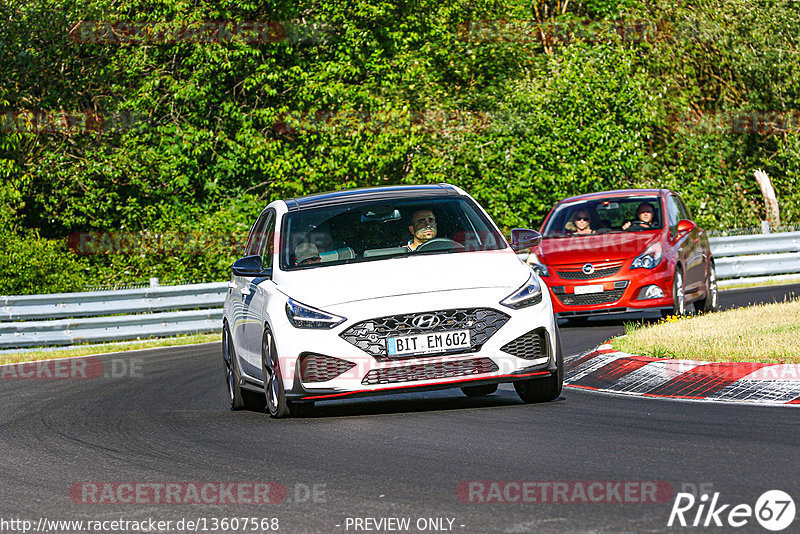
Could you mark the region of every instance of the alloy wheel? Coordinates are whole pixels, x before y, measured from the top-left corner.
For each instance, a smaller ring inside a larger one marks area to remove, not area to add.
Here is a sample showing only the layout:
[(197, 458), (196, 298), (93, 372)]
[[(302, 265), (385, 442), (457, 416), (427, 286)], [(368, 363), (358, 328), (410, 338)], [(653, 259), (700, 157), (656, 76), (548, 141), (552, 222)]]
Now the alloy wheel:
[(225, 367), (227, 384), (230, 402), (233, 403), (234, 397), (234, 384), (235, 378), (233, 369), (232, 358), (230, 347), (230, 335), (226, 327), (223, 331), (222, 341), (223, 349), (223, 356)]
[(674, 286), (675, 284), (675, 306), (677, 315), (681, 316), (686, 315), (685, 294), (683, 283), (682, 275), (680, 272), (676, 272)]

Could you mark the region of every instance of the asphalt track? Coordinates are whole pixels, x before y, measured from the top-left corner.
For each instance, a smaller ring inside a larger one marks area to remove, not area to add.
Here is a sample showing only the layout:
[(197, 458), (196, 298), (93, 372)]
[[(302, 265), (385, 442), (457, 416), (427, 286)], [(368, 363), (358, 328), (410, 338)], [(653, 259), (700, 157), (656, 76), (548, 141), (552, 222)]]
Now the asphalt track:
[[(250, 517), (279, 519), (279, 533), (420, 532), (418, 519), (444, 518), (438, 532), (698, 532), (702, 528), (667, 527), (675, 492), (695, 488), (719, 493), (719, 503), (753, 505), (764, 491), (781, 488), (800, 505), (800, 413), (796, 407), (759, 407), (612, 396), (566, 388), (558, 401), (542, 405), (523, 405), (508, 386), (486, 399), (467, 399), (458, 390), (320, 403), (313, 418), (274, 421), (262, 413), (227, 410), (219, 343), (102, 357), (105, 366), (125, 376), (81, 380), (9, 379), (0, 381), (0, 532), (19, 532), (3, 520), (116, 520), (173, 520), (206, 518), (206, 532), (231, 532), (235, 529), (210, 530), (212, 518)], [(194, 482), (266, 482), (286, 488), (286, 499), (273, 504), (86, 504), (69, 489), (82, 482)], [(658, 502), (583, 502), (572, 493), (568, 502), (469, 503), (469, 494), (458, 491), (471, 481), (534, 482), (578, 482), (585, 489), (594, 481), (613, 483), (650, 481), (672, 490)], [(624, 329), (621, 321), (593, 321), (584, 327), (562, 327), (565, 351), (570, 354), (590, 348)], [(782, 299), (790, 290), (800, 295), (800, 285), (722, 292), (723, 307)], [(409, 518), (409, 530), (393, 530), (362, 522), (357, 530), (355, 518)], [(716, 532), (766, 532), (752, 517), (743, 528), (721, 527)], [(799, 518), (785, 532), (800, 532)], [(685, 515), (691, 523), (698, 507)]]

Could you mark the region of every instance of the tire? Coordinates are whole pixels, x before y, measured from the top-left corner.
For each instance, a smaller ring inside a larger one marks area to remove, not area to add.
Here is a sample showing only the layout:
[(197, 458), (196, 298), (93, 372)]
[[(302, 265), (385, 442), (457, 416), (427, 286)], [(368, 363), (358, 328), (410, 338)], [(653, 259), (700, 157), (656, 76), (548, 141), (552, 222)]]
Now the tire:
[(255, 411), (262, 411), (264, 407), (263, 397), (255, 393), (244, 389), (240, 387), (241, 374), (233, 345), (232, 339), (227, 324), (223, 328), (222, 346), (223, 356), (223, 361), (225, 370), (230, 409), (236, 411), (244, 409)]
[(662, 317), (666, 317), (670, 315), (681, 316), (687, 316), (685, 296), (685, 291), (682, 272), (679, 265), (677, 266), (673, 278), (673, 305), (672, 310), (662, 310)]
[(706, 293), (704, 298), (695, 302), (695, 307), (696, 311), (706, 313), (714, 312), (719, 310), (719, 306), (718, 287), (714, 263), (713, 261), (709, 263), (708, 274), (706, 280)]
[(560, 396), (563, 386), (564, 364), (560, 336), (557, 326), (555, 330), (556, 344), (556, 360), (557, 370), (551, 373), (548, 377), (532, 379), (514, 382), (514, 387), (521, 400), (527, 404), (548, 402), (556, 399)]
[(269, 411), (271, 417), (279, 419), (289, 417), (291, 413), (285, 394), (276, 347), (271, 331), (266, 325), (262, 337), (262, 373), (267, 410)]
[(486, 384), (488, 385), (470, 386), (465, 386), (460, 388), (464, 394), (468, 397), (473, 398), (485, 396), (489, 395), (495, 392), (498, 388), (498, 384)]

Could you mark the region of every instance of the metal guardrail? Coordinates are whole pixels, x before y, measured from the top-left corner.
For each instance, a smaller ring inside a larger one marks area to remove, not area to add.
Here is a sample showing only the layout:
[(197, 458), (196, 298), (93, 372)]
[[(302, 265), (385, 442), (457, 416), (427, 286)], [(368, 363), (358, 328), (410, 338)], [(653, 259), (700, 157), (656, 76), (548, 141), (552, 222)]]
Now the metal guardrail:
[(786, 232), (724, 237), (714, 237), (709, 239), (712, 255), (714, 256), (717, 276), (721, 281), (729, 281), (720, 285), (728, 285), (734, 278), (736, 282), (747, 282), (747, 277), (756, 277), (782, 275), (800, 273), (800, 232)]
[(68, 345), (217, 332), (221, 329), (222, 307), (228, 288), (228, 283), (211, 283), (110, 291), (0, 297), (0, 348), (18, 348), (61, 345)]
[(223, 302), (228, 289), (227, 283), (213, 283), (176, 286), (161, 286), (136, 289), (20, 296), (0, 296), (0, 321), (26, 321), (38, 319), (51, 319), (75, 317), (88, 317), (115, 314), (136, 314), (220, 306)]
[[(69, 345), (81, 343), (104, 342), (202, 333), (219, 332), (221, 328), (222, 307), (228, 288), (227, 282), (166, 286), (108, 291), (19, 296), (0, 296), (0, 349)], [(721, 286), (751, 280), (784, 279), (800, 272), (800, 232), (764, 234), (709, 238)], [(524, 260), (527, 253), (518, 255)]]
[(761, 254), (772, 254), (790, 252), (800, 252), (800, 232), (788, 232), (786, 233), (773, 233), (741, 236), (719, 237), (713, 237), (709, 239), (713, 256), (717, 258)]

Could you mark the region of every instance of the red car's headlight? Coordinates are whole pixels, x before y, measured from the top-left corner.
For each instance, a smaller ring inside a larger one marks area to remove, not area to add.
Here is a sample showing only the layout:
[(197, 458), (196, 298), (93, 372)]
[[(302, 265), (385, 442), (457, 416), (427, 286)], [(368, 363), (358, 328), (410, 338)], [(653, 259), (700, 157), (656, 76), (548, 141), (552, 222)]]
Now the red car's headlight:
[(662, 247), (660, 242), (656, 242), (647, 247), (647, 248), (644, 252), (635, 258), (632, 263), (630, 268), (631, 270), (639, 268), (652, 269), (656, 267), (660, 262), (662, 258)]

